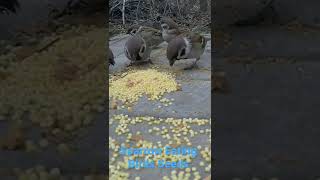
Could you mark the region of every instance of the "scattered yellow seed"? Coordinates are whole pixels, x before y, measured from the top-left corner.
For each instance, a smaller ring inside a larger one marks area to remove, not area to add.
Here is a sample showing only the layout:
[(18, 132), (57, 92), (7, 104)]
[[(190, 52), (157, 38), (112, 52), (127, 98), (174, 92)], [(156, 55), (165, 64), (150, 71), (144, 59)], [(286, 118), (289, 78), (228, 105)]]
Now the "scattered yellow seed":
[(171, 179), (167, 176), (165, 176), (161, 179), (165, 180), (169, 180)]
[[(189, 138), (188, 134), (196, 131), (191, 131), (193, 126), (205, 125), (209, 123), (209, 120), (205, 119), (199, 119), (185, 118), (181, 119), (171, 118), (165, 118), (165, 119), (150, 117), (128, 117), (127, 115), (119, 114), (120, 115), (115, 115), (111, 118), (117, 126), (116, 126), (115, 130), (119, 135), (123, 135), (128, 138), (138, 135), (140, 131), (135, 132), (131, 130), (131, 125), (147, 125), (149, 133), (159, 134), (163, 139), (168, 139), (166, 143), (161, 141), (150, 142), (142, 139), (135, 141), (130, 141), (130, 146), (136, 147), (147, 148), (161, 148), (169, 145), (173, 147), (177, 147), (181, 145), (193, 146)], [(164, 159), (167, 161), (177, 161), (182, 160), (187, 162), (192, 163), (193, 159), (191, 156), (172, 156), (163, 154), (158, 156), (147, 155), (143, 156), (145, 159), (157, 161), (157, 160)], [(195, 173), (196, 179), (201, 179), (201, 175), (196, 173), (198, 173), (196, 168), (189, 168), (182, 172), (173, 170), (170, 179), (184, 180), (189, 179), (195, 179), (190, 177), (191, 175), (190, 173), (191, 171)], [(127, 168), (122, 165), (130, 159), (134, 159), (141, 156), (133, 156), (129, 158), (124, 158), (124, 163), (120, 163), (119, 167), (115, 159), (117, 158), (111, 159), (110, 163), (113, 164), (115, 170), (120, 171)], [(123, 143), (125, 142), (115, 144), (115, 141), (109, 138), (109, 146), (112, 151), (118, 152), (121, 144), (121, 146), (127, 146), (127, 143)], [(200, 155), (205, 159), (204, 157), (209, 158), (208, 154), (211, 150), (208, 148), (200, 151)]]

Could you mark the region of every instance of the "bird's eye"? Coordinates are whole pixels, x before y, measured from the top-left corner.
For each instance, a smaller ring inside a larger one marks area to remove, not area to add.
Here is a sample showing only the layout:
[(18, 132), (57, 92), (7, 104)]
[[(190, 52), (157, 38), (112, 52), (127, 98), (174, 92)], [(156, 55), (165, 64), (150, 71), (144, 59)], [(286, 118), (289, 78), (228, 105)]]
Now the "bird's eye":
[(169, 29), (169, 26), (167, 24), (163, 24), (160, 26), (164, 29)]

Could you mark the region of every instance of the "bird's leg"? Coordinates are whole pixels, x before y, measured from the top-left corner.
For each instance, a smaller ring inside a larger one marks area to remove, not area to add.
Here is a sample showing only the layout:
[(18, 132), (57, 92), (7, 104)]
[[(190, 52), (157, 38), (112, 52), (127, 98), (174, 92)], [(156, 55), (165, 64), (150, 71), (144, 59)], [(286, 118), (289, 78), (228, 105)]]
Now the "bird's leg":
[(196, 67), (197, 67), (197, 61), (200, 59), (198, 58), (197, 57), (196, 61), (194, 61), (192, 65), (188, 67), (184, 68), (184, 70), (190, 70)]
[(194, 63), (194, 66), (197, 66), (197, 62), (201, 59), (199, 58), (198, 57)]
[(152, 64), (153, 65), (154, 64), (151, 59), (152, 58), (148, 58), (148, 63)]

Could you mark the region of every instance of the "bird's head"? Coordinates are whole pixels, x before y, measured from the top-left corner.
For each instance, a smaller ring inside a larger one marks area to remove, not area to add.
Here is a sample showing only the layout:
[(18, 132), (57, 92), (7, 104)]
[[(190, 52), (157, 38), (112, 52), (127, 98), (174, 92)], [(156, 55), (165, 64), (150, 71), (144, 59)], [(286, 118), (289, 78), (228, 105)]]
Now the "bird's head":
[(162, 23), (161, 26), (162, 30), (169, 30), (169, 25), (166, 23)]

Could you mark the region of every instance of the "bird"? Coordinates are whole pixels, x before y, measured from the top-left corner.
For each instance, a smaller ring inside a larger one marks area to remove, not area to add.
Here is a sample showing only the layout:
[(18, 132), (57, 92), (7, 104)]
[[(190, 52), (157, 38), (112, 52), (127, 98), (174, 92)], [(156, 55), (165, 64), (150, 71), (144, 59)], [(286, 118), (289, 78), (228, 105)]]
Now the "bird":
[(0, 13), (7, 13), (11, 12), (12, 13), (16, 13), (17, 11), (17, 10), (20, 6), (19, 2), (16, 0), (1, 0), (0, 3)]
[(171, 18), (167, 17), (162, 17), (160, 20), (162, 31), (162, 36), (165, 42), (166, 41), (168, 43), (173, 39), (179, 35), (183, 33), (179, 28), (178, 24), (175, 23)]
[(151, 50), (150, 46), (147, 42), (141, 35), (139, 32), (143, 29), (142, 28), (141, 26), (135, 34), (131, 34), (126, 43), (124, 49), (126, 57), (131, 61), (129, 65), (128, 66), (139, 63), (148, 62), (152, 63), (150, 58)]
[(201, 55), (205, 52), (204, 51), (207, 41), (207, 39), (203, 36), (197, 33), (191, 32), (186, 32), (182, 34), (181, 34), (173, 39), (168, 43), (167, 50), (167, 57), (169, 61), (170, 66), (174, 65), (175, 61), (183, 59), (196, 59), (196, 61), (189, 67), (184, 69), (190, 69), (194, 67), (199, 60)]
[(130, 26), (127, 31), (127, 34), (133, 35), (138, 34), (145, 40), (150, 47), (152, 49), (153, 49), (161, 43), (163, 42), (162, 34), (160, 30), (151, 27), (145, 26), (141, 26), (136, 24), (131, 26)]
[(115, 65), (114, 56), (112, 50), (109, 48), (108, 58), (109, 62), (109, 67), (110, 65), (114, 66)]

